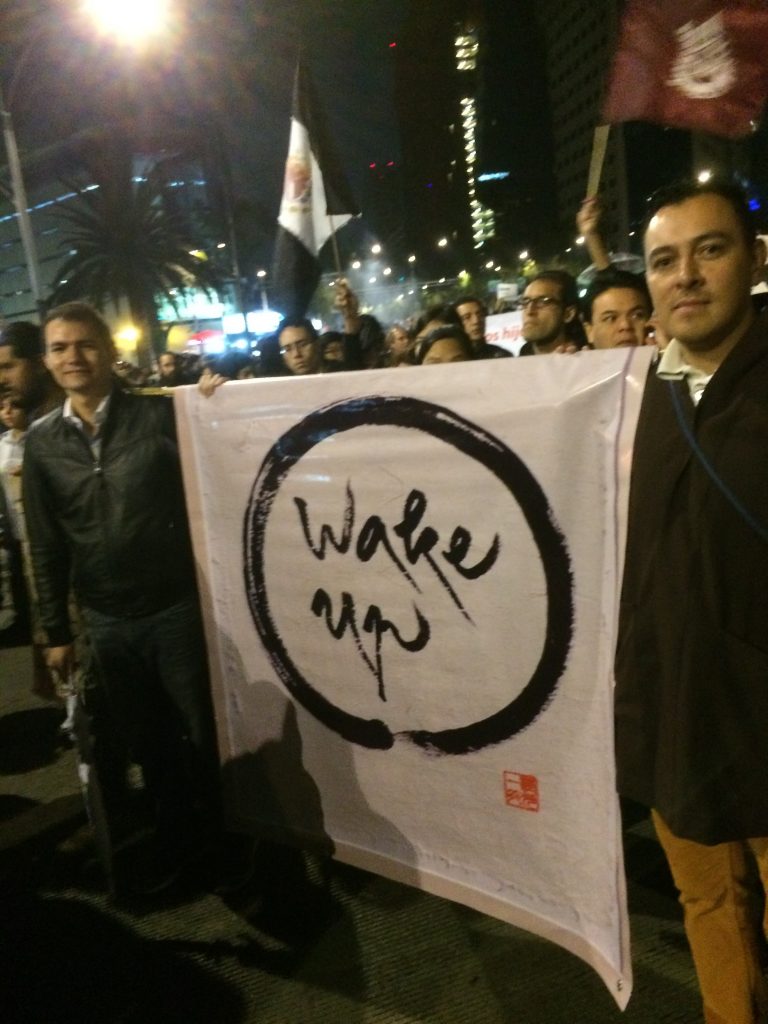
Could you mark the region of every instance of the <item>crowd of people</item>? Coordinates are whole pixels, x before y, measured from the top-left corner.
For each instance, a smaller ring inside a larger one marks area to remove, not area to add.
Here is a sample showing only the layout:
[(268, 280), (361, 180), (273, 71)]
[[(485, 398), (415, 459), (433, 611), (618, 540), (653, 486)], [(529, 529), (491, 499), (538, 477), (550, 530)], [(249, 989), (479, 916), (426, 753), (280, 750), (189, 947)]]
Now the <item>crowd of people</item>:
[[(750, 293), (764, 273), (765, 253), (744, 194), (729, 182), (683, 183), (655, 195), (644, 228), (646, 277), (615, 269), (600, 244), (595, 203), (586, 202), (579, 219), (599, 269), (581, 301), (573, 278), (561, 270), (544, 270), (528, 280), (520, 298), (523, 344), (519, 357), (652, 344), (659, 349), (647, 381), (635, 440), (616, 668), (616, 744), (619, 793), (649, 808), (679, 890), (708, 1024), (766, 1024), (768, 989), (762, 969), (756, 897), (764, 915), (768, 868), (768, 477), (768, 323)], [(109, 328), (95, 309), (72, 302), (49, 312), (42, 325), (8, 324), (0, 335), (2, 520), (3, 588), (2, 610), (28, 608), (40, 664), (66, 683), (84, 656), (74, 643), (81, 628), (88, 641), (89, 680), (104, 697), (103, 741), (140, 764), (151, 801), (153, 871), (133, 883), (147, 893), (171, 884), (203, 836), (229, 866), (249, 847), (225, 832), (218, 795), (215, 741), (200, 614), (171, 404), (115, 385), (131, 371), (118, 363)], [(486, 339), (486, 306), (477, 296), (463, 296), (450, 306), (426, 308), (414, 323), (381, 328), (342, 281), (338, 291), (339, 330), (320, 335), (308, 319), (284, 320), (256, 370), (246, 357), (232, 356), (193, 372), (206, 394), (232, 379), (256, 373), (303, 376), (345, 369), (409, 366), (511, 357)], [(155, 384), (165, 388), (190, 381), (189, 371), (169, 352), (159, 357)]]

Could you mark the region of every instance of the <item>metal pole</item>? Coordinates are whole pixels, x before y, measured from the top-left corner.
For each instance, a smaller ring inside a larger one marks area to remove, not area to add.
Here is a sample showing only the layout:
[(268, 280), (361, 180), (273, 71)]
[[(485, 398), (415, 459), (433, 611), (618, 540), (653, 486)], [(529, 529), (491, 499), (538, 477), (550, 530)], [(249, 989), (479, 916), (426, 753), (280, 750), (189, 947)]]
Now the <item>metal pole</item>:
[(35, 301), (38, 314), (42, 314), (44, 308), (37, 255), (34, 237), (32, 230), (17, 144), (10, 112), (6, 106), (0, 89), (0, 115), (2, 119), (3, 132), (10, 175), (12, 196), (19, 220), (20, 234), (25, 257), (32, 295)]

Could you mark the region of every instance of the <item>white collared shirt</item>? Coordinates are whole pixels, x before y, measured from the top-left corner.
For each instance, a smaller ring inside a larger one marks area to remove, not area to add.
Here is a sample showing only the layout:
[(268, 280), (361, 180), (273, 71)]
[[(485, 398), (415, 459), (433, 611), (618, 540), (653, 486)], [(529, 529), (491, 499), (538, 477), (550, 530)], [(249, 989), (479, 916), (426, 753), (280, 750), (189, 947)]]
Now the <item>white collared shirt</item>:
[(88, 431), (81, 418), (74, 413), (70, 397), (66, 397), (62, 412), (63, 418), (81, 431), (89, 443), (94, 459), (100, 462), (102, 434), (102, 429), (107, 416), (111, 396), (111, 392), (100, 401), (95, 411), (93, 419), (93, 432)]
[(685, 380), (688, 385), (690, 395), (694, 405), (698, 404), (705, 389), (714, 374), (708, 374), (691, 366), (684, 360), (681, 346), (676, 339), (672, 339), (664, 350), (656, 371), (658, 377), (667, 380)]

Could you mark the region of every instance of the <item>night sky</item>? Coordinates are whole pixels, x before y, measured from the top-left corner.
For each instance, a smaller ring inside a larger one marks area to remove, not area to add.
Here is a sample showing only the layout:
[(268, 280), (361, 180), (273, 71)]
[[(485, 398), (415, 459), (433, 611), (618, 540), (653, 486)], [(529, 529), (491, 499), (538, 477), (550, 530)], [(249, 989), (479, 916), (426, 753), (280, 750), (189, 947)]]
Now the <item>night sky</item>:
[[(171, 138), (174, 128), (190, 122), (203, 132), (215, 124), (224, 132), (237, 195), (255, 195), (263, 205), (277, 210), (287, 145), (293, 72), (300, 47), (310, 66), (334, 132), (336, 144), (351, 180), (359, 192), (369, 162), (398, 158), (398, 133), (392, 105), (393, 49), (406, 0), (371, 3), (330, 0), (179, 0), (177, 9), (184, 15), (162, 46), (137, 56), (100, 40), (57, 0), (4, 0), (0, 6), (0, 56), (6, 88), (16, 72), (11, 104), (20, 145), (26, 152), (70, 138), (89, 126), (116, 123), (130, 110), (159, 137)], [(18, 53), (27, 51), (19, 66)]]

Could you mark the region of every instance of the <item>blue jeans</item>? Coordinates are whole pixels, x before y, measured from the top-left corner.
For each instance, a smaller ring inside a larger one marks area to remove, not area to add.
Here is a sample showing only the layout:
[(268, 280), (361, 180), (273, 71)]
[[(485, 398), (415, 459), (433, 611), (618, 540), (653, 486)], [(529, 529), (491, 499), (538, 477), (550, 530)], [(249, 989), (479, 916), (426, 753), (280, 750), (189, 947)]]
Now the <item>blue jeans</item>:
[(215, 833), (220, 829), (220, 802), (216, 738), (202, 621), (196, 594), (168, 608), (140, 618), (117, 618), (86, 608), (83, 612), (113, 723), (143, 773), (147, 791), (154, 802), (158, 839), (177, 846), (202, 829)]

